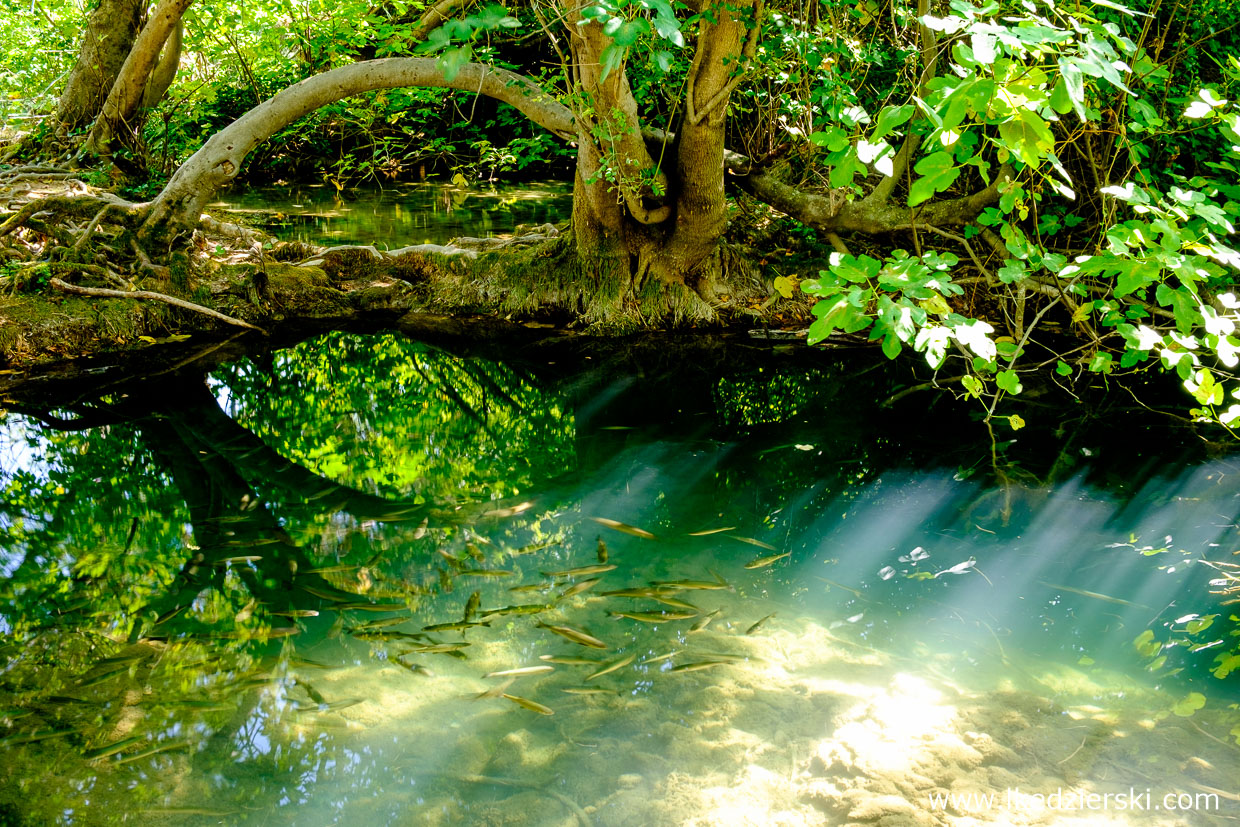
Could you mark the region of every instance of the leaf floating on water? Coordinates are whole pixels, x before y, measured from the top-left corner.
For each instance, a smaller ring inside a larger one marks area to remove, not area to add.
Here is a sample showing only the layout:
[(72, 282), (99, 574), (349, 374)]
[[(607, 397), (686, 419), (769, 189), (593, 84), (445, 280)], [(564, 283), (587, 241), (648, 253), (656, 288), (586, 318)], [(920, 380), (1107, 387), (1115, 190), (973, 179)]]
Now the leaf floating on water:
[(1191, 717), (1198, 710), (1205, 706), (1206, 698), (1202, 693), (1197, 692), (1193, 692), (1172, 706), (1171, 711), (1176, 715), (1180, 717)]
[(657, 539), (655, 535), (643, 529), (621, 522), (607, 518), (597, 517), (590, 517), (591, 520), (601, 525), (630, 535), (647, 539)]
[(723, 527), (698, 531), (694, 532), (689, 532), (687, 536), (692, 536), (696, 537), (701, 536), (707, 536), (735, 530), (735, 526), (726, 526), (728, 527)]
[(544, 715), (553, 715), (555, 711), (546, 706), (531, 700), (517, 696), (504, 693), (502, 697), (528, 710)]
[(938, 572), (934, 574), (934, 579), (946, 574), (962, 574), (973, 568), (976, 564), (975, 558), (971, 558), (946, 569)]
[(909, 554), (898, 557), (898, 561), (904, 563), (915, 563), (929, 558), (930, 554), (924, 550), (925, 549), (919, 546), (912, 550)]
[(878, 573), (882, 580), (888, 580), (895, 576), (896, 570), (891, 566), (886, 566), (880, 569)]

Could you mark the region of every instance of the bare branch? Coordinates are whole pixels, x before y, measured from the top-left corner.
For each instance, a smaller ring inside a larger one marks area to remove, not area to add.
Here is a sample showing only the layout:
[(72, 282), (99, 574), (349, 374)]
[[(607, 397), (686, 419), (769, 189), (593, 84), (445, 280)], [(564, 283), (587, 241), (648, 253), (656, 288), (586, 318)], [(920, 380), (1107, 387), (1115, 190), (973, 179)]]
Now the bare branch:
[(265, 335), (269, 335), (261, 328), (206, 307), (157, 292), (149, 291), (125, 291), (100, 288), (89, 288), (67, 283), (57, 278), (51, 278), (48, 284), (63, 292), (93, 297), (134, 299), (157, 301), (184, 309), (200, 313), (232, 325), (257, 331)]

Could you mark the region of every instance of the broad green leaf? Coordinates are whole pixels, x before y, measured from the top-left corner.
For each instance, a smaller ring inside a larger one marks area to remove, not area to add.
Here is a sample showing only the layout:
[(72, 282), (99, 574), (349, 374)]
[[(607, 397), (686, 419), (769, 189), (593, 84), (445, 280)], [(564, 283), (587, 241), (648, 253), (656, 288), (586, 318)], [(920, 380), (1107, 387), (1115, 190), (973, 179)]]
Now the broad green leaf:
[(899, 127), (909, 120), (915, 108), (911, 103), (899, 106), (886, 107), (879, 113), (875, 127), (870, 140), (877, 143), (887, 137)]
[(1206, 699), (1203, 694), (1196, 692), (1192, 692), (1172, 706), (1171, 710), (1176, 716), (1183, 717), (1191, 717), (1194, 713), (1205, 705)]
[(999, 371), (995, 378), (997, 386), (1002, 390), (1010, 394), (1015, 395), (1019, 394), (1023, 389), (1016, 373), (1010, 370)]

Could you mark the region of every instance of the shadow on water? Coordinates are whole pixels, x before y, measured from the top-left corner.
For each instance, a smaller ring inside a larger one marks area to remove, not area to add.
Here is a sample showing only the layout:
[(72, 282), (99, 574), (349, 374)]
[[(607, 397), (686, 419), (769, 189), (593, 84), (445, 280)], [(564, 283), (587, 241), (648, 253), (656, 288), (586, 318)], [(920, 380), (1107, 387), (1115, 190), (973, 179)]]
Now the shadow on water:
[[(1238, 725), (1228, 674), (1240, 664), (1228, 589), (1236, 567), (1238, 478), (1232, 459), (1206, 456), (1191, 435), (1110, 425), (1129, 411), (1050, 412), (1004, 449), (1006, 487), (995, 485), (983, 428), (945, 395), (896, 397), (909, 379), (856, 353), (839, 358), (723, 343), (527, 350), (498, 361), (384, 335), (329, 334), (282, 351), (112, 390), (100, 398), (16, 406), (3, 421), (1, 530), (0, 823), (27, 824), (657, 824), (1022, 823), (1211, 823), (1235, 817)], [(1148, 808), (1168, 794), (1189, 816)]]

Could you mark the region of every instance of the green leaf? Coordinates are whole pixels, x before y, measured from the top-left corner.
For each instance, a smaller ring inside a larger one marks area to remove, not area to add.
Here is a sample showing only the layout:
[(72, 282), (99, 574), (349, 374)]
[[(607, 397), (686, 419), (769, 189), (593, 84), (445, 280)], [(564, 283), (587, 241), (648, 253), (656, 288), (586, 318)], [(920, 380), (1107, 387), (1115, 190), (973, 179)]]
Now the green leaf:
[(951, 154), (945, 151), (938, 151), (920, 160), (913, 169), (923, 176), (916, 180), (910, 188), (908, 202), (909, 206), (915, 206), (931, 198), (935, 193), (943, 191), (950, 187), (960, 174), (960, 168), (955, 165)]
[(1071, 366), (1067, 363), (1059, 359), (1056, 366), (1056, 373), (1061, 376), (1070, 376), (1073, 372)]
[(1013, 431), (1019, 430), (1025, 426), (1025, 422), (1021, 416), (1013, 414), (1007, 417), (1009, 424)]
[(1091, 372), (1108, 374), (1111, 372), (1113, 364), (1113, 358), (1109, 353), (1101, 352), (1097, 352), (1093, 357), (1087, 367)]
[(1010, 370), (1002, 370), (996, 376), (996, 384), (1002, 390), (1013, 395), (1019, 394), (1023, 389), (1016, 373)]
[(795, 284), (792, 280), (785, 276), (779, 276), (774, 279), (773, 286), (777, 293), (786, 299), (791, 298), (795, 288)]
[(961, 381), (968, 393), (975, 398), (980, 398), (983, 390), (982, 382), (971, 374), (967, 374), (962, 377)]
[(899, 106), (886, 107), (879, 113), (873, 134), (869, 140), (876, 143), (890, 135), (896, 129), (908, 121), (915, 109), (911, 103)]
[(619, 46), (613, 42), (605, 47), (600, 57), (601, 73), (601, 79), (606, 79), (610, 73), (620, 67), (626, 55), (627, 50)]
[(1191, 717), (1194, 713), (1205, 705), (1206, 699), (1203, 694), (1197, 692), (1193, 692), (1172, 706), (1171, 711), (1176, 715), (1180, 717)]
[(902, 350), (903, 345), (899, 338), (893, 333), (889, 333), (883, 337), (881, 348), (883, 353), (889, 360), (893, 360), (898, 357)]

